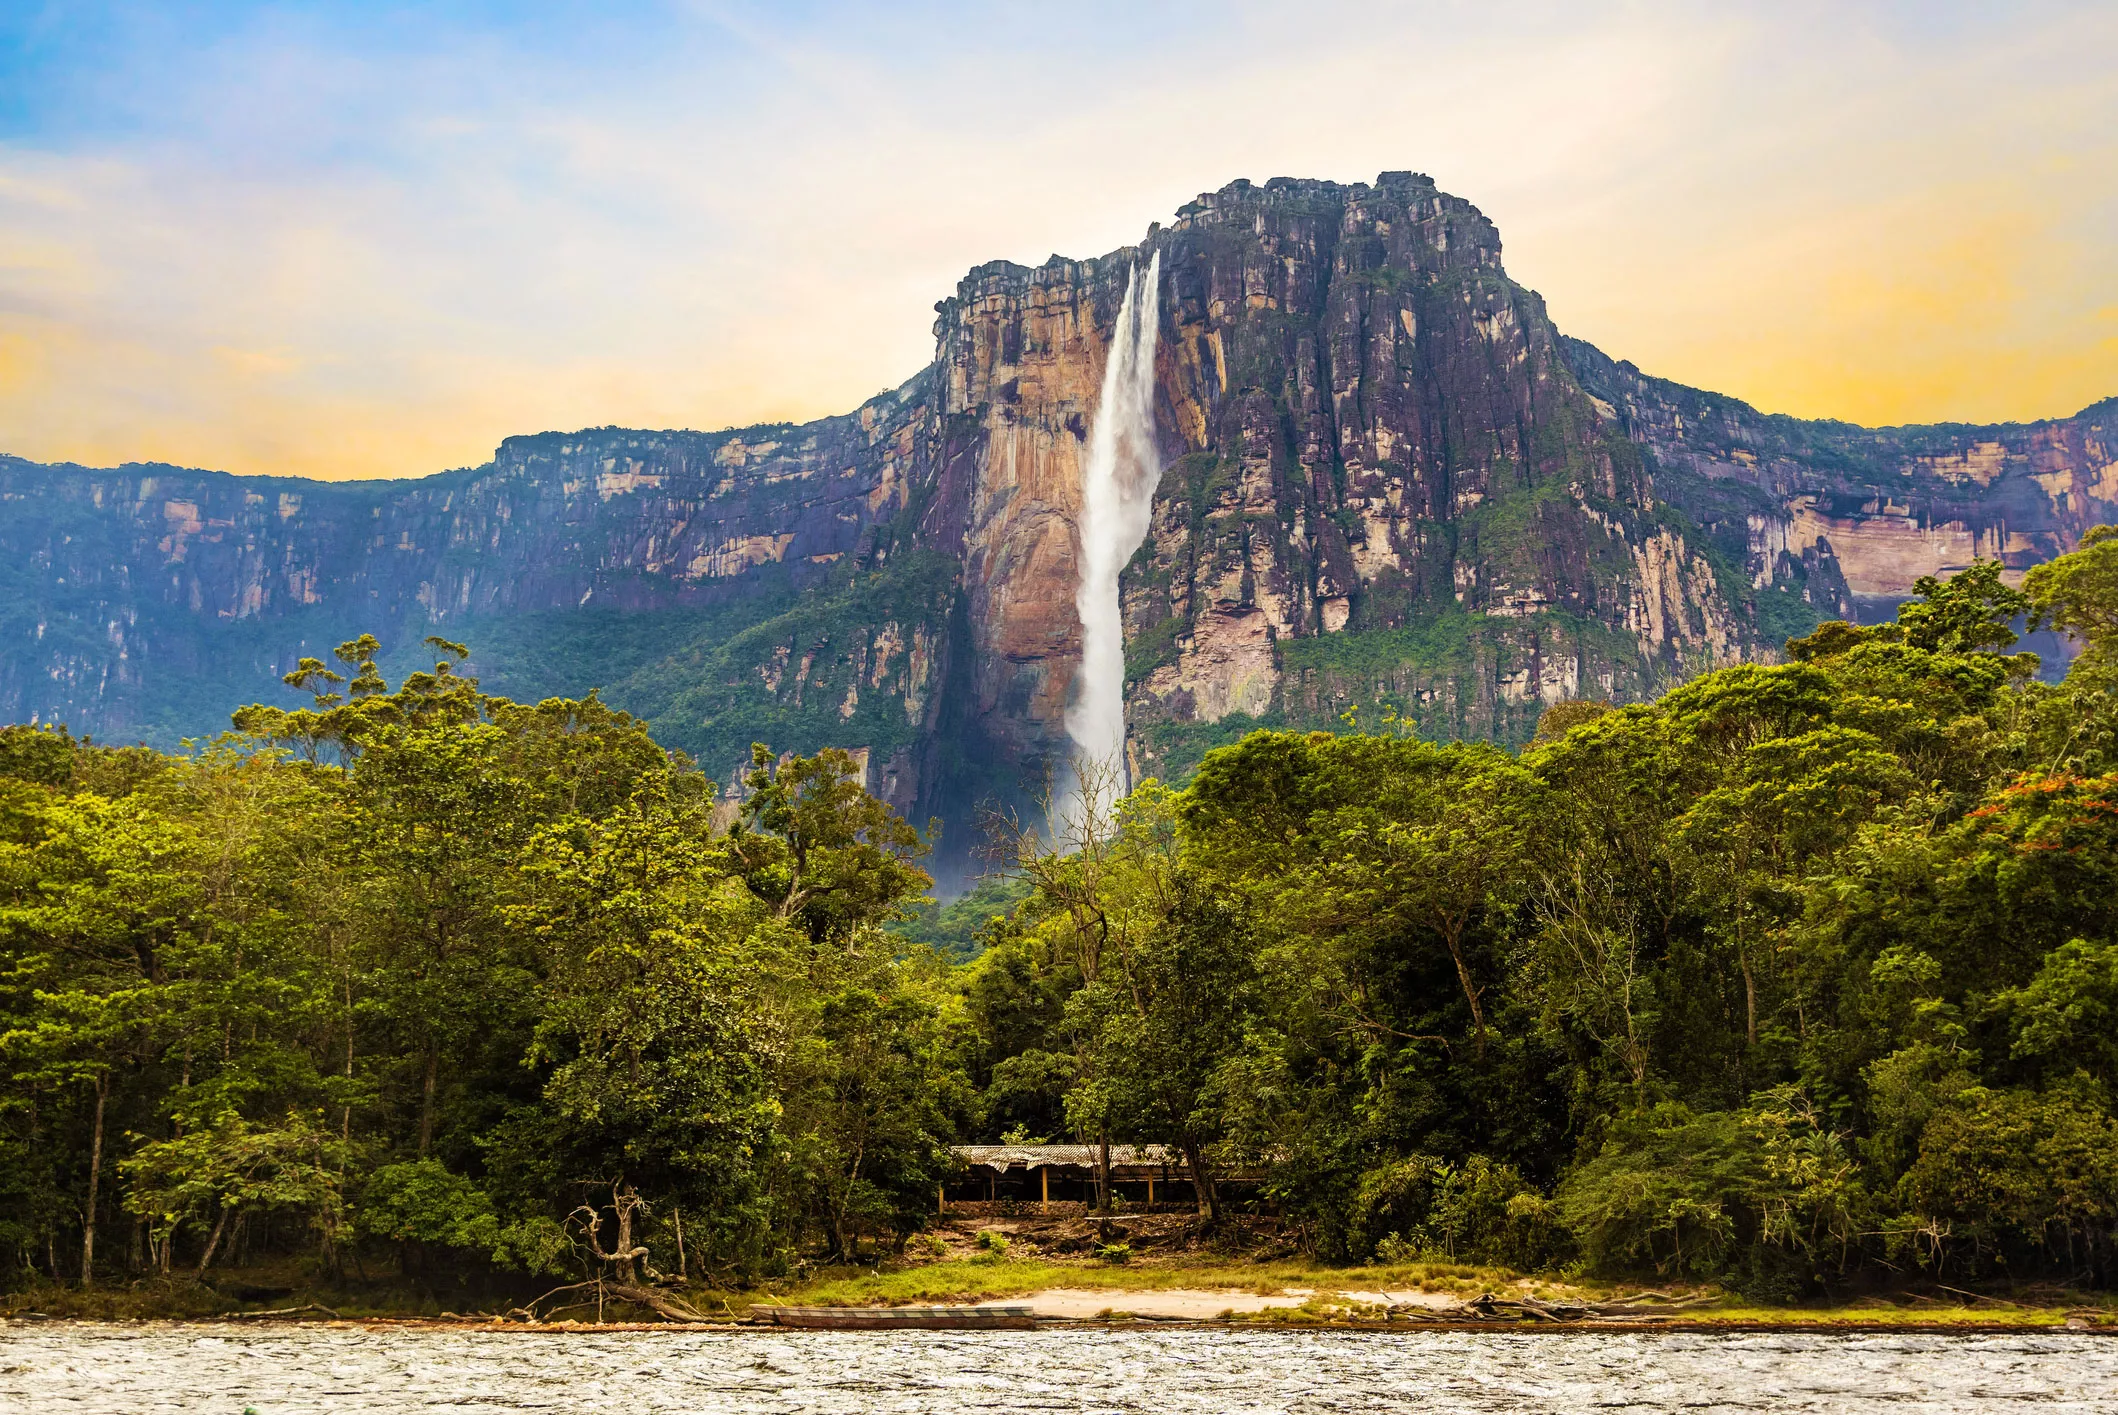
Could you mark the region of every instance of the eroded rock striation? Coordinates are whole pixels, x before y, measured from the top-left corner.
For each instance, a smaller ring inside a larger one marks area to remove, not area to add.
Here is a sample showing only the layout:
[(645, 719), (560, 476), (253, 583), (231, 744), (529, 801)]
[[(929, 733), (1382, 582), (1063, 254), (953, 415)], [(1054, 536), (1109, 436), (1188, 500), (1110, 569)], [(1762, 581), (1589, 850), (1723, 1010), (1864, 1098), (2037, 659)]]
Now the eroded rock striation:
[(2118, 399), (2105, 400), (2070, 418), (1985, 427), (1955, 424), (1871, 429), (1850, 424), (1761, 414), (1740, 401), (1650, 377), (1578, 340), (1564, 340), (1570, 363), (1600, 409), (1646, 450), (1659, 472), (1661, 493), (1734, 543), (1740, 528), (1745, 576), (1757, 587), (1807, 580), (1814, 604), (1842, 618), (1888, 612), (1919, 576), (1995, 558), (2016, 573), (2072, 548), (2088, 527), (2110, 521), (2118, 507)]
[(1636, 698), (1715, 665), (1766, 658), (1822, 616), (1875, 614), (1922, 576), (1997, 555), (2016, 571), (2071, 547), (2087, 525), (2118, 518), (2118, 401), (2031, 426), (1870, 429), (1762, 415), (1734, 400), (1658, 380), (1557, 333), (1538, 296), (1506, 275), (1498, 232), (1476, 208), (1414, 173), (1385, 173), (1370, 185), (1282, 179), (1204, 194), (1135, 246), (1094, 259), (979, 266), (937, 308), (935, 361), (907, 384), (839, 418), (710, 434), (603, 429), (508, 439), (489, 465), (412, 481), (327, 484), (137, 466), (101, 471), (0, 459), (0, 718), (64, 721), (107, 737), (203, 735), (240, 702), (272, 697), (293, 659), (371, 629), (408, 665), (428, 631), (471, 640), (488, 683), (521, 697), (599, 687), (728, 780), (754, 738), (785, 748), (858, 747), (873, 785), (909, 814), (965, 818), (974, 802), (1019, 791), (1062, 765), (1080, 641), (1073, 591), (1082, 464), (1117, 312), (1133, 269), (1161, 257), (1155, 429), (1166, 466), (1147, 540), (1123, 578), (1130, 758), (1136, 774), (1180, 772), (1206, 748), (1260, 723), (1333, 724), (1345, 711), (1394, 709), (1429, 734), (1521, 740), (1544, 705), (1573, 696)]

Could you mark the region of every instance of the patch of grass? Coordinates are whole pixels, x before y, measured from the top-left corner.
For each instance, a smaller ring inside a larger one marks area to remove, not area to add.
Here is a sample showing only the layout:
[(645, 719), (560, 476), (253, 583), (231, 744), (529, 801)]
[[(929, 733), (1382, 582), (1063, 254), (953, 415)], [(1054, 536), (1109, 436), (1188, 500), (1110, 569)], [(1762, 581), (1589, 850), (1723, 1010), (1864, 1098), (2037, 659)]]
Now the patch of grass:
[(238, 1305), (206, 1286), (179, 1279), (165, 1281), (157, 1279), (120, 1287), (106, 1286), (85, 1291), (69, 1286), (41, 1283), (0, 1297), (0, 1316), (11, 1317), (30, 1314), (86, 1320), (115, 1321), (163, 1318), (209, 1318), (237, 1309)]
[(748, 1301), (766, 1300), (817, 1305), (877, 1305), (978, 1300), (1058, 1288), (1083, 1288), (1139, 1291), (1178, 1288), (1207, 1288), (1270, 1294), (1312, 1273), (1297, 1265), (1259, 1265), (1240, 1263), (1165, 1265), (1078, 1265), (1031, 1258), (977, 1258), (930, 1263), (897, 1271), (839, 1270), (789, 1287), (775, 1297), (747, 1294)]
[(1291, 1326), (1312, 1326), (1326, 1324), (1332, 1317), (1332, 1313), (1322, 1307), (1305, 1303), (1297, 1307), (1271, 1307), (1248, 1313), (1231, 1311), (1223, 1315), (1222, 1320), (1252, 1324)]
[[(729, 1296), (738, 1311), (759, 1301), (840, 1306), (965, 1302), (1025, 1295), (1056, 1288), (1141, 1292), (1193, 1288), (1272, 1296), (1310, 1288), (1314, 1294), (1298, 1306), (1267, 1309), (1242, 1320), (1296, 1324), (1375, 1319), (1381, 1310), (1344, 1294), (1414, 1290), (1467, 1300), (1488, 1292), (1506, 1299), (1609, 1301), (1645, 1290), (1642, 1284), (1519, 1272), (1480, 1265), (1432, 1261), (1342, 1267), (1295, 1261), (1256, 1263), (1235, 1259), (1191, 1259), (1116, 1265), (983, 1256), (886, 1271), (839, 1270), (767, 1295)], [(1760, 1307), (1732, 1298), (1687, 1309), (1678, 1321), (1830, 1328), (1835, 1325), (2004, 1325), (2038, 1328), (2064, 1327), (2070, 1315), (2118, 1327), (2118, 1305), (2102, 1295), (2085, 1303), (2082, 1294), (2054, 1293), (2017, 1305), (1969, 1304), (1882, 1295), (1795, 1307)], [(1712, 1295), (1710, 1288), (1654, 1286), (1652, 1290), (1680, 1298)]]
[(443, 1283), (439, 1292), (420, 1283), (379, 1275), (369, 1281), (303, 1270), (292, 1263), (213, 1271), (203, 1284), (185, 1273), (106, 1282), (90, 1290), (42, 1281), (0, 1296), (0, 1318), (36, 1313), (49, 1317), (99, 1321), (206, 1320), (242, 1313), (306, 1308), (315, 1303), (345, 1318), (415, 1318), (502, 1312), (553, 1286), (554, 1280), (518, 1280), (470, 1288)]
[[(1379, 1319), (1382, 1307), (1349, 1295), (1414, 1290), (1466, 1301), (1487, 1292), (1504, 1299), (1607, 1301), (1643, 1291), (1643, 1285), (1434, 1260), (1355, 1266), (1186, 1255), (1164, 1258), (1136, 1251), (1125, 1265), (1084, 1258), (1056, 1260), (1025, 1253), (1019, 1242), (937, 1262), (913, 1258), (896, 1269), (836, 1268), (742, 1292), (696, 1286), (685, 1295), (701, 1311), (733, 1317), (766, 1305), (879, 1306), (994, 1300), (1065, 1288), (1110, 1292), (1114, 1319), (1127, 1310), (1122, 1294), (1180, 1289), (1272, 1295), (1304, 1294), (1302, 1303), (1252, 1314), (1222, 1313), (1224, 1319), (1276, 1324), (1310, 1325)], [(502, 1312), (548, 1284), (538, 1283), (510, 1296), (505, 1291), (433, 1293), (393, 1279), (340, 1283), (287, 1267), (215, 1274), (224, 1292), (177, 1276), (87, 1290), (44, 1283), (0, 1298), (0, 1316), (36, 1313), (55, 1318), (113, 1321), (202, 1319), (317, 1302), (348, 1318), (422, 1318)], [(2039, 1287), (2014, 1298), (1881, 1294), (1791, 1306), (1761, 1306), (1733, 1297), (1684, 1309), (1673, 1320), (1686, 1324), (1800, 1328), (2005, 1326), (2049, 1330), (2076, 1324), (2118, 1329), (2118, 1296)], [(248, 1302), (232, 1296), (248, 1284), (270, 1282), (283, 1294)], [(1713, 1295), (1712, 1288), (1647, 1284), (1676, 1299)], [(653, 1320), (652, 1315), (612, 1302), (609, 1320)], [(569, 1316), (593, 1321), (593, 1308)]]
[(1599, 1294), (1616, 1290), (1601, 1284), (1580, 1284), (1553, 1279), (1527, 1278), (1510, 1270), (1449, 1263), (1340, 1267), (1295, 1261), (1259, 1263), (1239, 1259), (1155, 1261), (1135, 1252), (1130, 1263), (1072, 1263), (1031, 1257), (981, 1256), (921, 1264), (892, 1271), (838, 1268), (766, 1294), (728, 1295), (737, 1307), (761, 1301), (824, 1305), (876, 1305), (979, 1300), (1056, 1288), (1082, 1288), (1133, 1291), (1204, 1289), (1271, 1295), (1296, 1287), (1335, 1291), (1414, 1288), (1470, 1298), (1486, 1291), (1515, 1294), (1549, 1296)]
[(1718, 1305), (1682, 1314), (1682, 1320), (1716, 1323), (1830, 1327), (1836, 1325), (1873, 1324), (1916, 1326), (1947, 1325), (2002, 1325), (2030, 1327), (2064, 1327), (2068, 1309), (2064, 1307), (1963, 1307), (1922, 1303), (1902, 1307), (1869, 1298), (1857, 1304), (1808, 1307), (1761, 1307), (1738, 1305)]

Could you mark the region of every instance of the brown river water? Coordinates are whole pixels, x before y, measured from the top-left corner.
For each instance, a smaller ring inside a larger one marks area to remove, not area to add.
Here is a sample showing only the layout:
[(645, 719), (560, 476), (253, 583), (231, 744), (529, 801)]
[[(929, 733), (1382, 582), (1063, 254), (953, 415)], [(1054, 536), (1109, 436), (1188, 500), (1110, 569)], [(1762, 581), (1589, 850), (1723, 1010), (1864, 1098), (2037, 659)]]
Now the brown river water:
[(1152, 1412), (1157, 1415), (1364, 1411), (1479, 1412), (1862, 1412), (2118, 1412), (2118, 1339), (2075, 1335), (1550, 1334), (1380, 1333), (1194, 1328), (1061, 1329), (1030, 1332), (719, 1332), (526, 1334), (298, 1326), (266, 1331), (195, 1325), (34, 1325), (0, 1324), (0, 1411), (296, 1415), (300, 1412), (593, 1412), (597, 1415), (657, 1415), (661, 1412)]

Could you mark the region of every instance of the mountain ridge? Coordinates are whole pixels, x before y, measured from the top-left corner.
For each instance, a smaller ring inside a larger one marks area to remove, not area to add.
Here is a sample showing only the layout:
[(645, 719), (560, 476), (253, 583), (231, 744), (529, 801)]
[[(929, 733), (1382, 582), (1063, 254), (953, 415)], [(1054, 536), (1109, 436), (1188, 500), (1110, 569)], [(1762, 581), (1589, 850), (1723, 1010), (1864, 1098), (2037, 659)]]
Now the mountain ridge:
[(1782, 639), (1821, 618), (1867, 615), (1918, 577), (1987, 556), (2018, 570), (2070, 548), (2086, 525), (2118, 518), (2118, 398), (2037, 423), (1870, 428), (1760, 413), (1739, 400), (1655, 378), (1557, 330), (1538, 295), (1506, 275), (1492, 222), (1418, 173), (1385, 173), (1372, 185), (1281, 179), (1206, 192), (1134, 245), (1091, 259), (977, 265), (936, 308), (934, 361), (906, 382), (832, 418), (702, 432), (601, 428), (508, 437), (485, 466), (379, 482), (317, 482), (138, 465), (102, 470), (0, 460), (0, 717), (162, 742), (215, 730), (239, 702), (272, 698), (292, 659), (370, 630), (408, 667), (425, 631), (469, 640), (491, 687), (523, 697), (600, 686), (725, 780), (751, 738), (789, 749), (860, 747), (873, 786), (907, 815), (966, 817), (1063, 769), (1078, 633), (1072, 581), (1082, 458), (1121, 291), (1134, 262), (1161, 255), (1155, 430), (1166, 467), (1147, 540), (1122, 582), (1132, 772), (1180, 775), (1203, 749), (1259, 723), (1332, 726), (1346, 709), (1391, 706), (1429, 735), (1522, 740), (1544, 704), (1574, 695), (1637, 699), (1709, 666), (1775, 656)]

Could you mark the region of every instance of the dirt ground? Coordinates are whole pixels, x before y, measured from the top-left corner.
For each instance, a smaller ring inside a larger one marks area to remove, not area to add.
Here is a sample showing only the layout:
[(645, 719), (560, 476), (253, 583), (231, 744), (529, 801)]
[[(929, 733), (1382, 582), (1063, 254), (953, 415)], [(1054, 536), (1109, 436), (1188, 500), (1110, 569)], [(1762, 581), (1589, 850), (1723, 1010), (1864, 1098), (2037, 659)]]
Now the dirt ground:
[[(1269, 1296), (1237, 1290), (1172, 1288), (1123, 1290), (1051, 1288), (991, 1305), (1030, 1305), (1037, 1316), (1087, 1320), (1107, 1313), (1207, 1321), (1226, 1313), (1255, 1314), (1269, 1309), (1299, 1307), (1320, 1294), (1317, 1288), (1290, 1287)], [(1397, 1292), (1333, 1290), (1323, 1296), (1370, 1305), (1416, 1305), (1442, 1309), (1455, 1305), (1453, 1296), (1414, 1290)]]
[(988, 1250), (980, 1234), (995, 1233), (1006, 1237), (1010, 1258), (1035, 1258), (1057, 1263), (1099, 1263), (1098, 1249), (1121, 1243), (1131, 1249), (1131, 1262), (1142, 1265), (1205, 1255), (1265, 1262), (1291, 1256), (1296, 1246), (1281, 1233), (1278, 1219), (1230, 1214), (1209, 1234), (1196, 1214), (1183, 1209), (1120, 1213), (1106, 1220), (1090, 1216), (1071, 1205), (1055, 1214), (953, 1212), (930, 1231), (941, 1247), (933, 1256), (938, 1259), (965, 1259)]
[[(1282, 1236), (1277, 1220), (1238, 1215), (1226, 1217), (1213, 1233), (1204, 1232), (1196, 1214), (1188, 1211), (1125, 1212), (1106, 1220), (1087, 1216), (1071, 1205), (1059, 1214), (954, 1213), (931, 1232), (940, 1245), (934, 1260), (967, 1259), (990, 1250), (983, 1234), (1003, 1235), (1009, 1258), (1031, 1258), (1052, 1263), (1103, 1267), (1098, 1248), (1122, 1243), (1132, 1250), (1127, 1264), (1138, 1268), (1192, 1261), (1207, 1254), (1228, 1259), (1267, 1262), (1290, 1255), (1295, 1247)], [(1228, 1312), (1252, 1314), (1275, 1308), (1295, 1308), (1319, 1295), (1319, 1289), (1295, 1286), (1267, 1295), (1231, 1288), (1163, 1288), (1055, 1287), (985, 1305), (1028, 1305), (1042, 1317), (1085, 1319), (1113, 1312), (1139, 1317), (1209, 1320)], [(1437, 1292), (1380, 1290), (1323, 1294), (1365, 1304), (1447, 1306), (1457, 1299)]]

